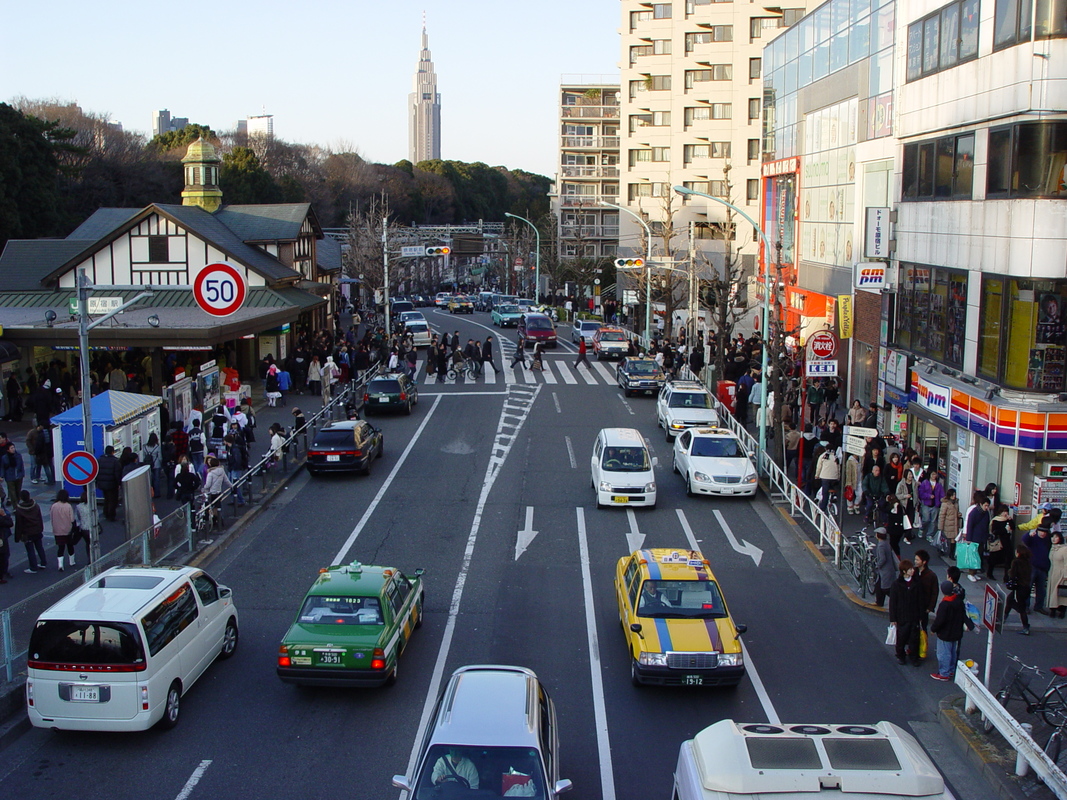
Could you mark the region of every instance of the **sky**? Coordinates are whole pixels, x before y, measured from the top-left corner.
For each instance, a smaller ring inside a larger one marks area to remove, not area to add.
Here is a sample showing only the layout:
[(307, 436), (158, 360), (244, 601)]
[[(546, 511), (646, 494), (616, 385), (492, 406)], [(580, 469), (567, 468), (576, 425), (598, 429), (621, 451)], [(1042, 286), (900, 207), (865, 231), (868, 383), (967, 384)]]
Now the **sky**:
[(557, 158), (558, 88), (564, 76), (586, 75), (587, 81), (618, 80), (620, 0), (419, 0), (282, 2), (271, 0), (159, 5), (110, 0), (94, 3), (59, 1), (10, 4), (4, 14), (8, 34), (0, 51), (0, 102), (20, 97), (78, 102), (84, 111), (107, 115), (128, 130), (150, 134), (153, 111), (161, 109), (220, 131), (234, 129), (239, 118), (273, 113), (275, 136), (286, 141), (358, 152), (367, 160), (389, 164), (408, 157), (407, 101), (419, 57), (423, 12), (442, 99), (442, 158), (522, 169), (553, 177)]

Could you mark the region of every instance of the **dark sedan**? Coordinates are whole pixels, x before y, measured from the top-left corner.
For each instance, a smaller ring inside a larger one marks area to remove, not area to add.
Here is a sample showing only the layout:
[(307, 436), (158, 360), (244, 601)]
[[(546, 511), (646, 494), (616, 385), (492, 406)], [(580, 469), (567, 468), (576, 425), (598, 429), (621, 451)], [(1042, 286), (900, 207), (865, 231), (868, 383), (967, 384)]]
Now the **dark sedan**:
[(640, 392), (652, 394), (658, 393), (664, 384), (665, 378), (664, 372), (654, 359), (643, 357), (629, 357), (623, 359), (617, 367), (617, 382), (624, 391), (625, 396), (629, 396), (634, 392)]
[(373, 378), (366, 386), (364, 396), (364, 414), (368, 415), (385, 409), (404, 410), (405, 414), (410, 414), (414, 405), (418, 403), (418, 391), (417, 386), (406, 374), (397, 372), (383, 375)]
[(384, 444), (382, 432), (364, 420), (350, 420), (332, 423), (318, 432), (308, 452), (306, 464), (309, 473), (313, 475), (329, 471), (360, 471), (364, 474), (369, 474), (373, 460), (382, 456), (384, 451)]

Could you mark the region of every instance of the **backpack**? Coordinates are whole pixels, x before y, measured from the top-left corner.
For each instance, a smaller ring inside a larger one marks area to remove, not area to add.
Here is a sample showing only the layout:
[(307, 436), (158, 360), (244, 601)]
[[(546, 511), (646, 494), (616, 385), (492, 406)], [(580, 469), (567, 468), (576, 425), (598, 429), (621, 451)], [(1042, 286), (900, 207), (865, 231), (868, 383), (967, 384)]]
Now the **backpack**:
[(201, 429), (194, 428), (189, 434), (188, 441), (188, 451), (191, 453), (202, 453), (204, 450), (203, 434)]

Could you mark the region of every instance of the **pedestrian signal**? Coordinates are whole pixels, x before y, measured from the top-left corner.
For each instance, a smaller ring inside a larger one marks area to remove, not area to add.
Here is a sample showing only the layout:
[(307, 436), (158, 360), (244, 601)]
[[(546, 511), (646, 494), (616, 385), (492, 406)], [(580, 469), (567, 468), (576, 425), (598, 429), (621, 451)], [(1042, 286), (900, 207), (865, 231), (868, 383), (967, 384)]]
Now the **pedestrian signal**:
[(617, 268), (624, 268), (643, 267), (645, 264), (645, 260), (641, 258), (621, 258), (614, 261)]
[(452, 248), (445, 246), (427, 246), (425, 252), (426, 256), (441, 256), (450, 254)]

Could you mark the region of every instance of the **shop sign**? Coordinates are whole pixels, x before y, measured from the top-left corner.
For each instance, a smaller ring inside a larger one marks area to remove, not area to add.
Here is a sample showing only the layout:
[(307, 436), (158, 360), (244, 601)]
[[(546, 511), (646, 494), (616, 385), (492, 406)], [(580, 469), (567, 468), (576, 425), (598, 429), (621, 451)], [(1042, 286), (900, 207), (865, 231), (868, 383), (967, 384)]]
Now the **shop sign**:
[(839, 310), (838, 326), (840, 339), (848, 339), (852, 338), (853, 332), (853, 299), (851, 295), (838, 295), (837, 302)]
[(886, 259), (890, 258), (889, 240), (890, 209), (886, 207), (867, 207), (866, 212), (866, 225), (865, 258)]
[(925, 380), (917, 373), (913, 371), (913, 392), (915, 396), (915, 402), (921, 407), (940, 417), (949, 419), (949, 400), (950, 392), (948, 388), (931, 383)]
[(827, 326), (831, 327), (835, 324), (836, 314), (836, 301), (834, 297), (828, 297), (825, 304), (826, 312), (825, 321)]
[(908, 378), (908, 355), (902, 352), (886, 349), (886, 355), (884, 375), (887, 383), (906, 391), (909, 387)]
[(885, 383), (884, 388), (884, 401), (889, 403), (898, 408), (906, 408), (910, 401), (910, 397), (908, 393), (895, 388)]
[(819, 359), (821, 360), (808, 360), (806, 363), (806, 377), (811, 378), (834, 377), (838, 376), (838, 364), (837, 360)]
[(885, 288), (886, 280), (886, 264), (877, 262), (860, 262), (855, 265), (854, 282), (855, 288), (878, 292)]

